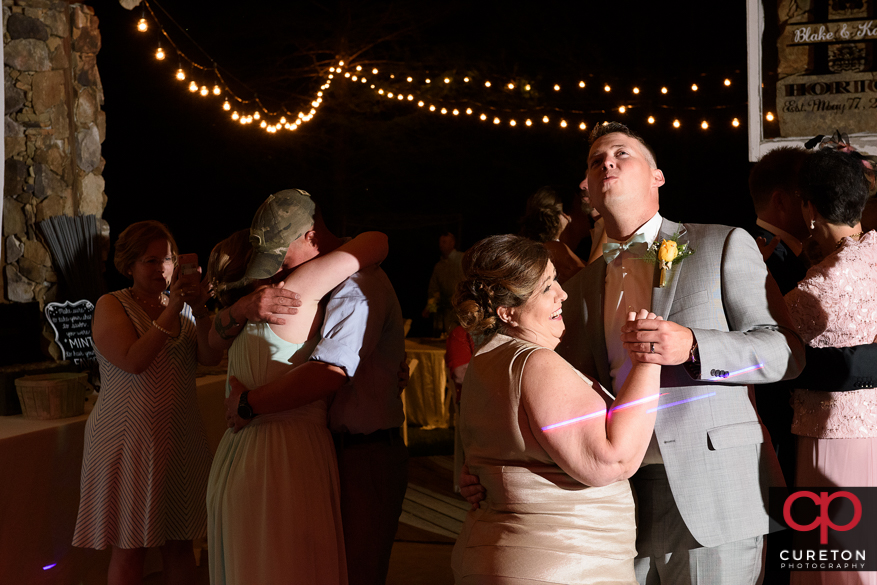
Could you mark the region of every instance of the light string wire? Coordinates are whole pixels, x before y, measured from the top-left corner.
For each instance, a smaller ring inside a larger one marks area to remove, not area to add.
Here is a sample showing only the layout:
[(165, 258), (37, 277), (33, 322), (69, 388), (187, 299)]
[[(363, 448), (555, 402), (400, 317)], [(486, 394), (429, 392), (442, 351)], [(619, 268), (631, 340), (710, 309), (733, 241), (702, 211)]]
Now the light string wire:
[[(311, 98), (299, 98), (310, 103), (310, 109), (293, 114), (287, 106), (287, 101), (276, 99), (280, 107), (271, 110), (260, 98), (258, 92), (216, 63), (211, 56), (173, 17), (157, 0), (144, 0), (143, 4), (160, 32), (177, 54), (180, 65), (176, 78), (182, 82), (187, 77), (181, 65), (183, 59), (194, 69), (213, 73), (213, 91), (191, 79), (188, 90), (203, 96), (227, 94), (222, 107), (225, 111), (233, 110), (229, 98), (242, 106), (256, 104), (256, 112), (240, 114), (236, 108), (231, 114), (231, 119), (245, 125), (258, 119), (260, 127), (272, 134), (282, 128), (293, 130), (312, 119), (323, 102), (323, 95), (336, 75), (351, 82), (368, 83), (362, 72), (362, 65), (357, 65), (354, 73), (352, 64), (339, 61), (325, 72), (326, 61), (313, 63), (323, 83)], [(474, 116), (484, 122), (489, 120), (495, 125), (506, 124), (511, 127), (555, 124), (562, 129), (572, 127), (587, 131), (589, 123), (581, 117), (614, 114), (625, 115), (632, 110), (678, 110), (690, 112), (704, 110), (725, 110), (733, 108), (745, 108), (747, 102), (698, 106), (654, 103), (653, 99), (646, 99), (642, 86), (626, 84), (634, 96), (631, 102), (645, 99), (645, 103), (629, 103), (616, 106), (585, 109), (563, 107), (542, 102), (528, 107), (514, 108), (488, 104), (476, 99), (450, 99), (444, 96), (431, 98), (426, 95), (430, 87), (451, 86), (458, 83), (458, 78), (440, 75), (433, 86), (431, 77), (424, 77), (422, 92), (400, 91), (395, 72), (382, 82), (395, 87), (378, 87), (374, 82), (368, 86), (378, 98), (384, 97), (399, 102), (415, 102), (426, 111), (455, 117)], [(535, 96), (539, 92), (549, 95), (569, 96), (565, 89), (571, 85), (556, 83), (530, 82), (514, 79), (495, 83), (485, 77), (481, 86), (495, 95), (499, 92), (522, 90)], [(162, 24), (153, 8), (153, 3), (165, 16), (212, 65), (206, 67), (182, 50)], [(602, 89), (599, 84), (582, 80), (572, 84), (572, 90), (587, 91), (595, 86), (609, 95), (620, 83), (603, 82)], [(159, 39), (155, 58), (163, 61), (166, 57)], [(249, 99), (232, 89), (230, 81), (252, 95)], [(468, 87), (476, 87), (475, 74), (462, 78)], [(735, 85), (729, 76), (719, 76), (725, 88)], [(702, 90), (702, 85), (693, 82), (689, 88), (693, 95)], [(148, 29), (145, 18), (141, 18), (137, 27), (142, 33)], [(415, 83), (414, 75), (399, 74), (408, 84)], [(658, 92), (664, 97), (671, 92), (665, 83)], [(677, 130), (683, 125), (676, 116), (670, 125)], [(704, 130), (710, 129), (709, 123), (704, 117), (698, 125)], [(658, 121), (651, 112), (646, 121), (651, 126)], [(735, 116), (729, 123), (736, 129), (742, 124)], [(769, 123), (776, 119), (770, 111), (764, 116)], [(279, 119), (269, 123), (265, 116)], [(378, 69), (374, 68), (371, 75), (379, 75)], [(293, 118), (293, 122), (287, 121), (286, 116)]]

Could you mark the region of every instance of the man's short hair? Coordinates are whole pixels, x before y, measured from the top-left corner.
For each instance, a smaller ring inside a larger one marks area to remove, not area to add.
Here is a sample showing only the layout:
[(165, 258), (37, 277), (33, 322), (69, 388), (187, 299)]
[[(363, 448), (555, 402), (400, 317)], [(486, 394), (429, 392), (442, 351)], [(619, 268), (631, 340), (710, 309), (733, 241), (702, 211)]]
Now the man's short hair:
[(755, 165), (750, 172), (749, 181), (749, 190), (756, 212), (761, 212), (768, 207), (773, 192), (779, 189), (791, 193), (799, 193), (800, 175), (801, 169), (804, 161), (810, 153), (803, 148), (792, 146), (783, 146), (772, 150), (765, 154)]
[(589, 145), (593, 145), (595, 141), (604, 136), (613, 133), (621, 133), (638, 141), (642, 146), (644, 150), (643, 152), (651, 168), (657, 169), (656, 156), (653, 150), (640, 135), (631, 130), (624, 124), (617, 122), (605, 122), (594, 127), (589, 137)]

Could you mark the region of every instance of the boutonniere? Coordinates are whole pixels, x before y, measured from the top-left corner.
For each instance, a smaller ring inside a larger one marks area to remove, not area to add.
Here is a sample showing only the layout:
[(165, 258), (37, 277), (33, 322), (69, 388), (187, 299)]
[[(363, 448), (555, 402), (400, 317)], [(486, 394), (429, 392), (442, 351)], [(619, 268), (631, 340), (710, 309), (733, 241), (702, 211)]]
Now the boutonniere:
[(694, 249), (684, 242), (679, 242), (680, 233), (676, 232), (668, 239), (662, 239), (659, 244), (656, 240), (641, 259), (653, 263), (657, 264), (660, 270), (659, 279), (659, 285), (662, 289), (666, 285), (668, 276), (674, 262), (678, 263), (687, 257), (695, 253)]

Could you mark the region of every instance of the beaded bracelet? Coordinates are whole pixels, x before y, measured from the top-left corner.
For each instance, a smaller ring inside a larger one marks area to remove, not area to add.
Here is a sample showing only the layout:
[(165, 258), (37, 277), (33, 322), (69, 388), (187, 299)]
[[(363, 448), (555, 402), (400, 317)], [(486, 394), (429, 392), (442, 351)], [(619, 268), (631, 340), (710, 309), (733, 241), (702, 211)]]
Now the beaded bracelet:
[(152, 324), (155, 328), (169, 337), (172, 337), (172, 333), (161, 326), (154, 320), (153, 319)]

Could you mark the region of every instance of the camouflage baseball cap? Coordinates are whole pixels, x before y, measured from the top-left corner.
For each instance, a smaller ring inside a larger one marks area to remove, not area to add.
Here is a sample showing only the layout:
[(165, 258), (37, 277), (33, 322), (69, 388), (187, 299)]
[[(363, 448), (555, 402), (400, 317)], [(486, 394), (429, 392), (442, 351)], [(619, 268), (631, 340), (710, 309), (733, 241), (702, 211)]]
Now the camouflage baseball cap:
[(296, 189), (287, 189), (269, 196), (256, 212), (250, 230), (250, 242), (253, 248), (253, 254), (246, 272), (246, 277), (256, 279), (269, 278), (280, 270), (290, 244), (306, 233), (314, 224), (316, 206), (309, 193)]

